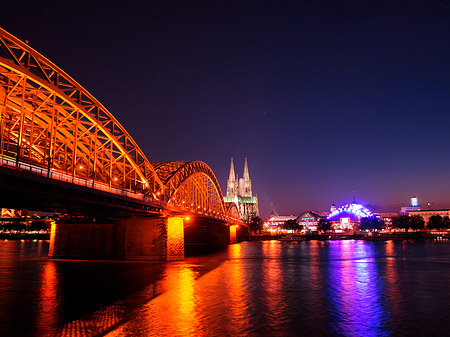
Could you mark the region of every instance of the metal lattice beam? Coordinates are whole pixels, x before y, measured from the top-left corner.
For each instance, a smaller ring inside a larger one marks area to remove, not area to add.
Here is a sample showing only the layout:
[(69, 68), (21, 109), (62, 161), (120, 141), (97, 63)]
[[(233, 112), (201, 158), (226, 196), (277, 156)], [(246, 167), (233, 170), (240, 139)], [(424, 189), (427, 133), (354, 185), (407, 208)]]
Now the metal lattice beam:
[(150, 163), (137, 144), (123, 127), (106, 108), (79, 84), (63, 71), (32, 48), (0, 28), (0, 143), (1, 155), (50, 169), (55, 169), (72, 176), (89, 179), (100, 183), (150, 195), (155, 191), (165, 191), (164, 186)]
[(239, 219), (239, 213), (229, 213), (227, 208), (224, 202), (222, 193), (218, 181), (210, 167), (201, 161), (175, 161), (177, 162), (157, 163), (152, 163), (157, 173), (165, 185), (165, 196), (160, 195), (168, 202), (186, 208), (191, 211), (226, 220), (233, 218)]
[(181, 161), (165, 163), (150, 163), (137, 144), (113, 115), (84, 88), (57, 66), (22, 41), (0, 28), (0, 151), (1, 165), (14, 166), (19, 169), (27, 168), (30, 172), (42, 174), (44, 172), (50, 177), (76, 183), (89, 183), (92, 188), (108, 189), (112, 192), (132, 196), (149, 196), (151, 201), (164, 205), (171, 204), (181, 208), (186, 207), (192, 212), (218, 218), (227, 221), (231, 219), (238, 221), (239, 213), (225, 205), (219, 184), (211, 168), (201, 161)]
[(234, 203), (229, 203), (227, 206), (227, 212), (228, 218), (234, 220), (234, 222), (242, 222), (238, 220), (241, 218), (240, 217), (238, 206), (233, 202)]

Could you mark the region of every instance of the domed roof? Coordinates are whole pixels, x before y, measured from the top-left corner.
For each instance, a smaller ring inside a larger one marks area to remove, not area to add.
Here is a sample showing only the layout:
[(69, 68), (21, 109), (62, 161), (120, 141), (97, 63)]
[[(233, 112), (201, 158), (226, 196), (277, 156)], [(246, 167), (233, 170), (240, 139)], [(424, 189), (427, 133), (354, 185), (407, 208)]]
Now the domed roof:
[(327, 218), (329, 220), (333, 221), (337, 221), (343, 218), (349, 218), (352, 220), (359, 220), (362, 218), (373, 217), (373, 213), (367, 208), (360, 204), (355, 203), (351, 203), (342, 206), (331, 212)]

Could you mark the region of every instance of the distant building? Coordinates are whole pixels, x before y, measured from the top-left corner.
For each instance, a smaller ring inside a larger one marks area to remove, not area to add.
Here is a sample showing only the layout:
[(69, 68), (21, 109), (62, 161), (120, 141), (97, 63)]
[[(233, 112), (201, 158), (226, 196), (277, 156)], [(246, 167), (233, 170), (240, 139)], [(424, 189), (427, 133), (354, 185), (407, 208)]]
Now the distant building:
[(400, 209), (400, 214), (407, 215), (409, 215), (410, 212), (416, 211), (420, 211), (420, 205), (419, 205), (417, 196), (414, 193), (413, 195), (410, 199), (410, 206), (402, 206)]
[(233, 159), (231, 157), (231, 163), (229, 177), (227, 181), (227, 192), (224, 198), (225, 203), (230, 203), (235, 202), (239, 210), (241, 220), (246, 221), (250, 221), (252, 217), (259, 216), (258, 197), (252, 195), (252, 186), (247, 163), (247, 158), (245, 158), (243, 177), (239, 179), (237, 174), (235, 174)]
[[(328, 214), (328, 212), (321, 212), (310, 211), (300, 214), (297, 218), (297, 220), (299, 224), (303, 226), (303, 228), (312, 231), (317, 231), (317, 226), (320, 219), (325, 219)], [(322, 214), (325, 213), (327, 214)]]
[(362, 218), (371, 218), (375, 215), (368, 209), (362, 205), (355, 202), (354, 200), (353, 202), (342, 206), (338, 208), (333, 211), (328, 215), (327, 220), (332, 221), (332, 228), (337, 231), (347, 231), (355, 229), (355, 224), (359, 224)]
[(279, 216), (271, 215), (269, 219), (265, 222), (268, 223), (269, 223), (273, 225), (280, 225), (290, 220), (296, 220), (297, 218), (297, 216), (291, 215), (285, 215)]
[(2, 208), (0, 217), (3, 218), (16, 218), (16, 217), (20, 218), (22, 214), (21, 215), (22, 211), (20, 210), (10, 209)]
[(416, 216), (416, 215), (420, 216), (424, 219), (425, 223), (426, 224), (427, 224), (431, 216), (439, 216), (443, 217), (447, 216), (450, 217), (450, 209), (445, 209), (441, 210), (421, 210), (411, 211), (409, 212), (409, 216)]
[(376, 213), (376, 214), (384, 223), (387, 227), (391, 227), (393, 222), (393, 220), (391, 219), (398, 217), (399, 215), (398, 213), (392, 212), (382, 212), (380, 213)]
[(336, 210), (336, 206), (334, 202), (334, 200), (332, 204), (330, 207), (330, 212), (332, 212)]
[(297, 220), (297, 216), (292, 215), (288, 215), (276, 216), (272, 214), (269, 218), (264, 224), (265, 229), (271, 230), (275, 230), (276, 231), (282, 228), (281, 226), (287, 221), (292, 220)]

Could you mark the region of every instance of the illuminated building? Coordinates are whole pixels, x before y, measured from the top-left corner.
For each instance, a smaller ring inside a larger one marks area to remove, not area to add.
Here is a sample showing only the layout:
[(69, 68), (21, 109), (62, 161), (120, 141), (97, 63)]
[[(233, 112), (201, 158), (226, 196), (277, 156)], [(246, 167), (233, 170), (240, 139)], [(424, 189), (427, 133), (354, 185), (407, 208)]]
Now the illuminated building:
[(417, 216), (415, 215), (421, 216), (424, 220), (426, 225), (428, 222), (431, 216), (439, 216), (443, 217), (447, 216), (450, 217), (450, 209), (443, 209), (441, 210), (419, 210), (411, 211), (409, 212), (409, 216)]
[(317, 231), (317, 225), (320, 219), (322, 219), (326, 217), (326, 215), (322, 214), (323, 212), (308, 211), (303, 213), (298, 216), (298, 223), (305, 229), (312, 231)]
[(22, 211), (20, 210), (10, 209), (2, 208), (1, 211), (1, 218), (10, 218), (21, 217), (22, 215)]
[(330, 208), (330, 212), (332, 212), (336, 210), (336, 207), (334, 201), (333, 202)]
[(404, 215), (408, 215), (411, 212), (416, 211), (420, 211), (420, 206), (418, 202), (418, 199), (414, 193), (413, 195), (410, 199), (410, 206), (402, 206), (400, 210), (400, 213)]
[(390, 212), (382, 212), (380, 213), (376, 213), (376, 217), (377, 215), (383, 222), (387, 227), (391, 227), (393, 222), (392, 219), (399, 216), (399, 214), (398, 213)]
[(282, 225), (287, 221), (293, 220), (297, 220), (297, 216), (290, 215), (276, 216), (272, 214), (268, 220), (264, 223), (264, 227), (269, 230), (273, 231), (277, 231), (282, 229)]
[(368, 209), (362, 205), (357, 203), (355, 202), (341, 206), (333, 211), (328, 215), (327, 220), (332, 221), (332, 227), (336, 230), (353, 230), (355, 223), (359, 223), (362, 218), (371, 218), (375, 215)]
[(259, 216), (258, 200), (257, 196), (252, 196), (252, 186), (247, 163), (247, 158), (245, 158), (244, 170), (243, 177), (239, 179), (234, 169), (233, 158), (231, 158), (231, 163), (229, 177), (227, 181), (227, 194), (224, 198), (225, 203), (230, 203), (234, 202), (238, 207), (240, 215), (241, 220), (245, 221), (249, 221), (252, 217)]

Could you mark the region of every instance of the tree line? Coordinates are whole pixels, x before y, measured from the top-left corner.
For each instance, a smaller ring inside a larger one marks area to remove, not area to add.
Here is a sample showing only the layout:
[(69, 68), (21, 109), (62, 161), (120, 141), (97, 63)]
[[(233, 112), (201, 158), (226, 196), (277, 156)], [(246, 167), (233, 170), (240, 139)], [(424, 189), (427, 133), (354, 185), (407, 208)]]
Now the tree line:
[[(418, 215), (410, 216), (404, 215), (400, 215), (392, 218), (392, 228), (410, 230), (422, 230), (426, 228), (427, 230), (438, 229), (450, 229), (450, 219), (448, 216), (442, 217), (438, 215), (430, 217), (425, 227), (425, 222), (422, 216)], [(363, 218), (360, 220), (359, 229), (362, 230), (377, 230), (387, 228), (383, 220), (375, 217), (371, 218)], [(320, 219), (318, 223), (318, 230), (323, 232), (331, 230), (331, 222), (324, 219)]]
[[(411, 216), (403, 215), (399, 215), (399, 216), (392, 218), (392, 228), (409, 230), (409, 229), (413, 230), (434, 229), (439, 230), (450, 229), (450, 218), (447, 216), (442, 217), (439, 215), (431, 216), (425, 227), (425, 222), (422, 216), (418, 215)], [(364, 230), (379, 230), (387, 227), (386, 226), (383, 220), (375, 217), (369, 218), (362, 218), (357, 229)], [(248, 224), (250, 230), (254, 232), (260, 232), (263, 228), (264, 221), (258, 217), (254, 217)], [(296, 220), (289, 220), (280, 226), (281, 228), (289, 230), (300, 230), (304, 229), (304, 226), (300, 225)], [(322, 217), (318, 222), (317, 228), (319, 232), (327, 232), (331, 230), (331, 222)]]

